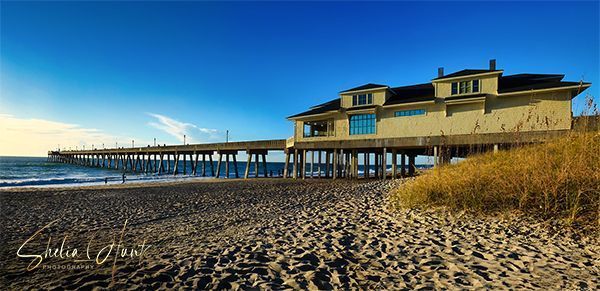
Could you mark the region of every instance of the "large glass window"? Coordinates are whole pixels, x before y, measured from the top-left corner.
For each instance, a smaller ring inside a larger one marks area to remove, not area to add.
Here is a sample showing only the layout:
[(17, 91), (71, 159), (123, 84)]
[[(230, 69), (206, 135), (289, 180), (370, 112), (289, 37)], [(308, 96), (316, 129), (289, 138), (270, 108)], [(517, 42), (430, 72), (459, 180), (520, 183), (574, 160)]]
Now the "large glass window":
[(480, 88), (479, 80), (477, 78), (476, 80), (472, 80), (457, 82), (453, 82), (451, 85), (451, 95), (460, 94), (476, 93), (479, 92)]
[(409, 110), (395, 111), (394, 114), (395, 117), (412, 116), (419, 115), (423, 115), (426, 113), (425, 109), (412, 109), (414, 110)]
[(349, 116), (349, 135), (370, 134), (374, 134), (376, 131), (376, 121), (375, 114), (358, 114)]
[(325, 120), (323, 121), (312, 121), (304, 122), (304, 127), (303, 136), (306, 137), (315, 137), (328, 136), (332, 134), (332, 131), (333, 125), (332, 121)]
[(363, 94), (353, 95), (353, 101), (352, 105), (354, 106), (361, 105), (366, 105), (373, 104), (373, 98), (372, 93), (367, 93), (369, 94)]

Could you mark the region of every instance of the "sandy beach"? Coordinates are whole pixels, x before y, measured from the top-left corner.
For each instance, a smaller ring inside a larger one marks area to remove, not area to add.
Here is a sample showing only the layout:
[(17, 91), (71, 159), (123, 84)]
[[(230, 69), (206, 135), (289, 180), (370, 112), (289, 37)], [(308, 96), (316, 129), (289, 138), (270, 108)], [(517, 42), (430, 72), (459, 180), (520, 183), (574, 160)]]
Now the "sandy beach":
[[(113, 287), (135, 289), (139, 288), (276, 289), (286, 288), (301, 289), (381, 289), (458, 288), (571, 289), (598, 290), (600, 283), (600, 248), (597, 238), (578, 237), (531, 220), (502, 217), (484, 218), (451, 214), (438, 210), (411, 210), (393, 211), (387, 208), (386, 198), (389, 190), (403, 181), (354, 181), (257, 179), (246, 181), (224, 181), (97, 187), (74, 189), (42, 189), (0, 192), (1, 258), (1, 285), (8, 289), (41, 288)], [(34, 257), (18, 257), (17, 252), (21, 246), (20, 255), (42, 255), (42, 261), (33, 271), (26, 268), (37, 263)], [(75, 269), (74, 265), (88, 265), (87, 269)], [(108, 248), (113, 239), (122, 243)], [(101, 265), (97, 258), (107, 258)]]

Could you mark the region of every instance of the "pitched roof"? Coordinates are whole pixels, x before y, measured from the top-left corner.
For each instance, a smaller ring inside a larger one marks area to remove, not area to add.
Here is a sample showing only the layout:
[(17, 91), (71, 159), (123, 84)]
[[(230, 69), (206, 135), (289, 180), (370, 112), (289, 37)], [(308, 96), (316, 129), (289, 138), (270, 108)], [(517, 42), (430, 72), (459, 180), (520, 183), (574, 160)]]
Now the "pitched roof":
[[(505, 93), (539, 89), (557, 88), (571, 86), (575, 86), (581, 84), (578, 82), (572, 82), (562, 81), (565, 75), (559, 74), (517, 74), (515, 75), (503, 76), (498, 79), (498, 93)], [(587, 86), (590, 83), (580, 83)]]
[(378, 84), (369, 83), (364, 85), (363, 85), (349, 89), (340, 92), (340, 93), (356, 91), (360, 90), (364, 90), (380, 88), (386, 88), (389, 86)]
[[(583, 85), (589, 85), (592, 83), (578, 82), (556, 81), (549, 82), (543, 82), (533, 83), (521, 86), (512, 87), (504, 88), (499, 88), (498, 93), (506, 93), (522, 91), (542, 89), (557, 88), (574, 86)], [(581, 92), (588, 87), (581, 86)]]
[[(580, 93), (588, 87), (590, 83), (571, 82), (563, 81), (564, 75), (558, 74), (514, 74), (516, 75), (499, 76), (498, 83), (498, 93), (505, 93), (541, 89), (556, 88), (583, 85), (580, 91), (574, 90), (573, 97)], [(353, 91), (380, 88), (388, 88), (392, 94), (382, 106), (427, 101), (435, 101), (434, 88), (433, 83), (428, 83), (391, 88), (385, 85), (375, 84), (370, 83), (340, 92), (341, 93)], [(335, 99), (312, 107), (308, 111), (288, 117), (292, 118), (319, 114), (327, 112), (338, 111), (341, 107), (341, 101), (339, 97)], [(490, 72), (503, 72), (500, 70), (479, 70), (465, 69), (433, 80), (437, 80), (447, 78), (471, 75)], [(486, 94), (479, 94), (477, 95), (447, 97), (446, 100), (455, 100), (465, 98), (481, 97)]]
[(287, 117), (290, 118), (294, 118), (304, 116), (314, 115), (328, 112), (332, 111), (336, 111), (340, 109), (341, 103), (340, 97), (327, 102), (311, 107), (311, 109), (307, 111)]
[(389, 97), (383, 105), (384, 106), (388, 105), (410, 103), (414, 102), (431, 101), (435, 99), (434, 94), (434, 86), (430, 83), (428, 83), (415, 85), (390, 88), (391, 92), (392, 90), (393, 95)]
[(496, 72), (501, 72), (503, 71), (499, 70), (479, 69), (466, 69), (459, 71), (433, 79), (434, 80), (439, 80), (448, 78), (466, 76), (478, 74)]

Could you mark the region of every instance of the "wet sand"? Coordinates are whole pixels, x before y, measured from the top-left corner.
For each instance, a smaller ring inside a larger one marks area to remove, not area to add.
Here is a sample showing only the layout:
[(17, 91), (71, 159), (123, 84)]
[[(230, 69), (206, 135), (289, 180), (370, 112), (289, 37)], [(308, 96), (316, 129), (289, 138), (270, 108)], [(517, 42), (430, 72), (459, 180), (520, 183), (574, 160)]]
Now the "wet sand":
[[(403, 181), (299, 181), (276, 179), (253, 179), (246, 181), (207, 181), (166, 184), (90, 187), (78, 189), (41, 189), (0, 192), (2, 236), (0, 285), (16, 290), (31, 287), (46, 288), (109, 287), (120, 288), (206, 288), (210, 289), (287, 288), (301, 289), (366, 288), (455, 288), (598, 289), (600, 282), (600, 247), (596, 237), (579, 238), (528, 219), (512, 218), (482, 218), (465, 215), (454, 215), (438, 210), (410, 210), (392, 211), (387, 208), (386, 195), (391, 187), (398, 187)], [(45, 258), (35, 271), (26, 270), (33, 258), (17, 258), (17, 251), (29, 237), (52, 221), (56, 222), (33, 237), (23, 248), (21, 254), (33, 255), (60, 248), (64, 237), (63, 256)], [(115, 263), (116, 244), (110, 252), (101, 249), (122, 238), (121, 249)], [(87, 259), (87, 244), (91, 258), (108, 256), (104, 263), (73, 261)], [(142, 257), (127, 255), (132, 250), (140, 252), (142, 241), (146, 248)], [(65, 250), (78, 248), (78, 258), (66, 257)], [(86, 265), (91, 269), (67, 269)], [(128, 249), (121, 257), (123, 247)]]

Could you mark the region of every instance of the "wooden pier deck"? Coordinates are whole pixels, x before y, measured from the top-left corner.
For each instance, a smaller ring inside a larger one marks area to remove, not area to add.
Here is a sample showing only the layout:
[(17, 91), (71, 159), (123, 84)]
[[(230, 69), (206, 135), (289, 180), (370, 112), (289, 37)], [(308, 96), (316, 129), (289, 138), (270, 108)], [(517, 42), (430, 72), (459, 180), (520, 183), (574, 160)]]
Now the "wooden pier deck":
[[(267, 177), (266, 157), (269, 151), (284, 151), (286, 147), (286, 139), (276, 139), (274, 140), (266, 140), (197, 144), (136, 147), (124, 148), (126, 147), (80, 150), (56, 151), (48, 151), (48, 161), (104, 168), (117, 169), (125, 171), (177, 175), (181, 173), (187, 176), (188, 162), (191, 168), (191, 174), (206, 176), (208, 163), (212, 176), (221, 177), (221, 164), (225, 161), (225, 173), (229, 176), (230, 157), (235, 169), (235, 178), (239, 176), (237, 168), (237, 154), (241, 151), (246, 153), (248, 157), (244, 177), (248, 178), (250, 165), (254, 156), (255, 169), (259, 169), (259, 158), (262, 157), (263, 174)], [(212, 158), (214, 154), (218, 155), (216, 170)], [(171, 157), (173, 161), (173, 169), (171, 169)], [(258, 171), (255, 172), (258, 177)]]

